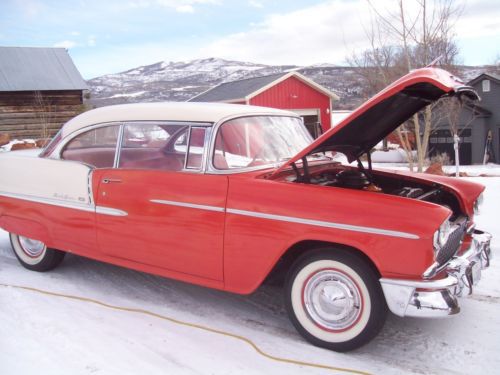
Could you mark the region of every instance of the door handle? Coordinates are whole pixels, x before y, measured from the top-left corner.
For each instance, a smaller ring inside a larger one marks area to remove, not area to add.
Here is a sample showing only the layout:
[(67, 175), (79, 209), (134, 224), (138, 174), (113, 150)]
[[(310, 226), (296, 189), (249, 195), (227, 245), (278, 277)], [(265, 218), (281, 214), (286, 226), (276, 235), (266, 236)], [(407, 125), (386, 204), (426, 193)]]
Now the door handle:
[(116, 179), (104, 178), (102, 181), (102, 183), (108, 184), (109, 183), (120, 183), (123, 181), (120, 179)]

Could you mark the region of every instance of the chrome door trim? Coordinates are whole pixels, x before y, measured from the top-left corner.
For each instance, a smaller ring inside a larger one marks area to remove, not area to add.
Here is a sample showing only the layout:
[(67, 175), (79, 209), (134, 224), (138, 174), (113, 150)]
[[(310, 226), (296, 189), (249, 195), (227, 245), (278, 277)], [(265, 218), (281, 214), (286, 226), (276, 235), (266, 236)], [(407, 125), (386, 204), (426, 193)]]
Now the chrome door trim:
[(129, 214), (125, 211), (109, 207), (101, 206), (95, 206), (95, 210), (96, 214), (100, 214), (114, 216), (126, 216)]
[(182, 207), (211, 211), (218, 212), (225, 212), (225, 208), (223, 207), (216, 206), (204, 205), (189, 203), (174, 201), (158, 199), (151, 199), (150, 202), (159, 204), (175, 206)]
[(87, 204), (50, 198), (40, 197), (28, 195), (14, 193), (4, 192), (0, 192), (0, 196), (32, 202), (65, 208), (73, 209), (82, 211), (114, 216), (126, 216), (129, 214), (125, 211), (109, 207), (97, 206), (91, 204)]
[(66, 201), (59, 199), (50, 198), (28, 195), (6, 192), (0, 192), (0, 196), (28, 201), (38, 203), (50, 205), (67, 208), (75, 209), (83, 211), (91, 212), (95, 212), (95, 206), (91, 204), (80, 203), (71, 201)]
[(158, 199), (151, 199), (150, 202), (160, 204), (182, 207), (205, 210), (217, 212), (225, 212), (238, 215), (273, 220), (294, 223), (344, 230), (365, 233), (369, 233), (394, 237), (411, 239), (416, 240), (421, 238), (419, 236), (411, 233), (364, 226), (359, 226), (332, 222), (309, 219), (279, 215), (229, 208), (225, 209), (224, 207), (216, 206), (204, 205), (182, 202)]
[(339, 223), (315, 220), (279, 215), (250, 211), (228, 208), (225, 212), (233, 214), (258, 218), (274, 220), (295, 223), (317, 226), (321, 227), (345, 230), (365, 233), (369, 233), (410, 239), (419, 239), (419, 236), (411, 233), (402, 232), (398, 231), (369, 227), (352, 225)]
[(120, 159), (122, 145), (124, 132), (124, 123), (120, 123), (117, 137), (117, 141), (115, 151), (115, 156), (113, 164), (113, 168), (118, 168), (119, 163)]

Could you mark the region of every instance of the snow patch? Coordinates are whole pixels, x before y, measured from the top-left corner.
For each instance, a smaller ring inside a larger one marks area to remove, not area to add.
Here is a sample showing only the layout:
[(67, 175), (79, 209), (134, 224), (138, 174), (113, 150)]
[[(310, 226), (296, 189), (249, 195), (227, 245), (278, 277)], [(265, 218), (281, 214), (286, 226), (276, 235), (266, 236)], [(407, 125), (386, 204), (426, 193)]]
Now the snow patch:
[[(180, 320), (211, 327), (247, 337), (272, 355), (380, 374), (497, 374), (500, 367), (499, 345), (500, 315), (500, 258), (493, 257), (491, 268), (485, 271), (472, 296), (460, 299), (461, 313), (447, 319), (423, 319), (401, 318), (390, 315), (381, 333), (374, 341), (352, 353), (344, 354), (313, 347), (298, 335), (287, 318), (279, 287), (263, 286), (250, 296), (235, 295), (166, 279), (68, 254), (60, 267), (49, 273), (32, 272), (20, 267), (12, 253), (7, 233), (0, 231), (0, 283), (24, 285), (61, 293), (84, 296), (112, 304), (149, 310)], [(140, 314), (111, 310), (98, 305), (64, 299), (6, 287), (0, 287), (0, 371), (2, 375), (27, 374), (71, 374), (80, 375), (92, 373), (113, 374), (269, 374), (324, 374), (326, 371), (276, 362), (260, 356), (246, 344), (231, 338), (177, 325)], [(500, 205), (500, 178), (463, 178), (486, 185), (484, 209), (475, 221), (478, 227), (493, 233), (493, 252), (499, 253), (500, 227), (498, 223), (498, 209)], [(481, 171), (483, 167), (471, 166), (471, 170)], [(486, 167), (500, 170), (500, 166)]]
[(147, 92), (145, 91), (140, 91), (131, 93), (116, 94), (114, 95), (109, 98), (127, 97), (137, 97), (142, 95)]

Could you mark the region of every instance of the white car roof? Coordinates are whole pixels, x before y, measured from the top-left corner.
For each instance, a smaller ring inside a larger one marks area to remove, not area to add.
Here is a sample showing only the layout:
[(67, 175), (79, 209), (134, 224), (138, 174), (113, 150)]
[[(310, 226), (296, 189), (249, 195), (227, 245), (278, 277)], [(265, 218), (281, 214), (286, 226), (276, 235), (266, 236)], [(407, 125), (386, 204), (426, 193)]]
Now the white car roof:
[(83, 113), (68, 121), (62, 128), (62, 138), (66, 137), (74, 132), (91, 125), (110, 122), (131, 121), (178, 121), (215, 123), (228, 118), (252, 115), (281, 115), (298, 117), (295, 113), (272, 108), (246, 105), (215, 103), (191, 102), (161, 102), (157, 103), (142, 103), (115, 105), (98, 108)]

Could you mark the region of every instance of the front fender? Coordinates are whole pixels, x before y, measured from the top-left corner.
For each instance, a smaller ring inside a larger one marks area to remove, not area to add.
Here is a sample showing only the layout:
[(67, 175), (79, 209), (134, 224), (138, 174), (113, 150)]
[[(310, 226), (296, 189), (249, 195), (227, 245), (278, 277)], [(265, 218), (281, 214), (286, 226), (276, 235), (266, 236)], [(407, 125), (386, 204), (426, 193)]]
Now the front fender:
[(435, 204), (371, 192), (258, 179), (251, 179), (235, 176), (230, 179), (228, 196), (224, 245), (224, 276), (226, 289), (247, 294), (257, 288), (285, 252), (296, 243), (309, 240), (341, 244), (358, 249), (374, 263), (383, 277), (403, 276), (410, 279), (419, 278), (434, 260), (432, 241), (433, 233), (450, 214), (450, 210)]

